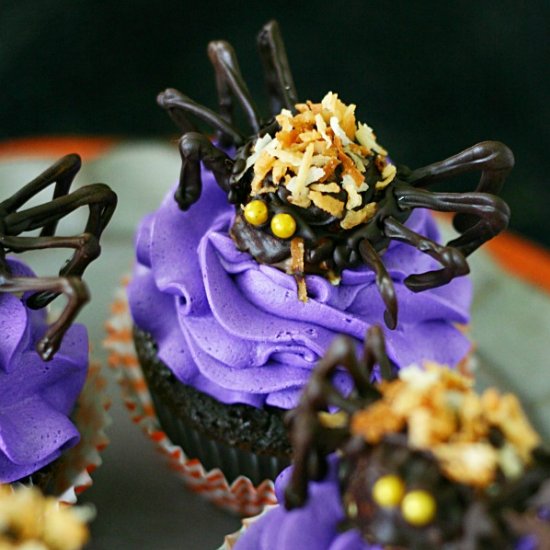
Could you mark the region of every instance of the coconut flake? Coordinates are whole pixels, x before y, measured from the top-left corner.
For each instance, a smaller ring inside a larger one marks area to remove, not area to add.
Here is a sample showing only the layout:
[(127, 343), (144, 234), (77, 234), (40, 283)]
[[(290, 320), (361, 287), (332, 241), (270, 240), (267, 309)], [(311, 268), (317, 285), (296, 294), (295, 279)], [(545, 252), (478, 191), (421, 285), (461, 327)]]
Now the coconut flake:
[(275, 140), (269, 134), (265, 134), (265, 135), (257, 139), (253, 147), (253, 153), (247, 158), (245, 168), (243, 173), (247, 171), (251, 166), (255, 164), (262, 150), (270, 143)]
[(344, 149), (347, 155), (351, 157), (355, 164), (358, 170), (362, 173), (366, 172), (366, 167), (364, 161), (361, 157), (352, 151), (351, 151), (349, 147), (347, 147)]
[(334, 157), (329, 156), (321, 154), (316, 154), (312, 157), (312, 162), (310, 163), (314, 166), (320, 166), (320, 167), (324, 166), (334, 158)]
[(346, 209), (351, 210), (362, 205), (362, 197), (358, 192), (357, 187), (353, 178), (348, 174), (344, 174), (342, 180), (342, 186), (348, 195), (348, 199), (346, 203)]
[(355, 137), (360, 144), (366, 147), (370, 150), (374, 151), (382, 155), (387, 156), (387, 151), (381, 146), (376, 142), (376, 138), (374, 134), (372, 129), (366, 124), (359, 122)]
[(376, 183), (376, 189), (379, 190), (385, 188), (388, 184), (392, 182), (396, 175), (397, 170), (395, 165), (390, 164), (386, 164), (382, 172), (383, 179)]
[(322, 210), (327, 212), (333, 216), (341, 219), (343, 213), (344, 207), (344, 203), (341, 201), (335, 198), (317, 191), (310, 190), (308, 196), (316, 206)]
[[(313, 144), (309, 144), (301, 160), (301, 163), (299, 167), (298, 174), (292, 180), (287, 187), (294, 196), (304, 196), (306, 193), (307, 181), (314, 150)], [(324, 170), (315, 167), (314, 170), (320, 170), (324, 176)], [(315, 179), (311, 181), (316, 181)]]
[(309, 188), (314, 191), (318, 191), (322, 193), (339, 193), (341, 189), (339, 185), (335, 182), (331, 182), (327, 184), (323, 183), (313, 183)]
[(330, 126), (333, 131), (335, 135), (339, 137), (343, 146), (350, 145), (351, 141), (346, 134), (342, 128), (336, 116), (332, 116), (330, 119)]
[(271, 153), (274, 157), (279, 159), (284, 163), (291, 166), (299, 167), (301, 166), (303, 157), (301, 155), (291, 152), (287, 150), (276, 148)]
[(345, 230), (350, 229), (358, 225), (367, 221), (373, 217), (376, 212), (377, 207), (376, 203), (373, 202), (366, 205), (358, 211), (353, 210), (349, 210), (346, 214), (345, 218), (340, 222), (340, 226)]
[(332, 140), (328, 134), (326, 133), (327, 127), (325, 122), (321, 114), (316, 114), (315, 117), (316, 126), (323, 139), (325, 140), (329, 147), (332, 146)]

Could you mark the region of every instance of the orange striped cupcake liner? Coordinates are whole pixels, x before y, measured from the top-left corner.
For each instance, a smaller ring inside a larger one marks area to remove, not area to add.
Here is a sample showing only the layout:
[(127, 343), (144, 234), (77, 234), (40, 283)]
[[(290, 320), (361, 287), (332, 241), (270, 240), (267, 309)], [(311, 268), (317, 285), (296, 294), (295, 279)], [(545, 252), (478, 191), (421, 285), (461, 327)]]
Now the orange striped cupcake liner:
[(109, 354), (108, 363), (114, 369), (117, 380), (121, 388), (123, 399), (132, 419), (153, 443), (158, 451), (165, 459), (169, 467), (191, 491), (200, 495), (222, 509), (241, 516), (253, 516), (259, 514), (265, 507), (276, 503), (273, 481), (265, 480), (256, 487), (248, 477), (240, 476), (230, 484), (222, 472), (217, 467), (207, 472), (198, 459), (188, 458), (180, 446), (173, 444), (161, 428), (153, 406), (152, 400), (142, 373), (133, 343), (132, 332), (132, 322), (127, 301), (125, 287), (127, 280), (123, 280), (123, 287), (117, 290), (111, 308), (111, 316), (106, 325), (107, 333), (105, 344)]
[(89, 369), (87, 379), (72, 418), (81, 435), (79, 443), (73, 448), (65, 452), (59, 460), (59, 466), (52, 484), (52, 492), (62, 504), (75, 504), (80, 494), (92, 485), (92, 474), (102, 463), (101, 453), (109, 443), (105, 430), (112, 421), (108, 413), (110, 402), (105, 391), (107, 383), (101, 372), (101, 368), (99, 364), (92, 362)]

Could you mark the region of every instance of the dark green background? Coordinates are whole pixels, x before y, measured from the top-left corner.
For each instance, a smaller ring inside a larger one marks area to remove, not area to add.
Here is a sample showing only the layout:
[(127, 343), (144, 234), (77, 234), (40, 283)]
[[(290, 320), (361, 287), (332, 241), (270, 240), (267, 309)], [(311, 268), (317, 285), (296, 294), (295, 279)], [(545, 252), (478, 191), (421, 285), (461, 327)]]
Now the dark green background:
[(368, 122), (396, 161), (415, 167), (441, 159), (483, 139), (497, 139), (509, 144), (516, 156), (516, 167), (503, 193), (513, 208), (512, 227), (550, 245), (549, 87), (548, 82), (550, 5), (549, 1), (379, 2), (223, 2), (80, 0), (0, 0), (0, 138), (48, 134), (106, 134), (140, 138), (173, 135), (173, 125), (155, 103), (156, 93), (171, 85), (212, 108), (216, 103), (212, 72), (204, 49), (210, 39), (225, 38), (234, 45), (253, 95), (263, 104), (262, 82), (255, 47), (256, 31), (273, 16), (281, 23), (300, 98), (318, 100), (329, 90), (338, 91), (343, 101), (357, 103), (359, 119)]

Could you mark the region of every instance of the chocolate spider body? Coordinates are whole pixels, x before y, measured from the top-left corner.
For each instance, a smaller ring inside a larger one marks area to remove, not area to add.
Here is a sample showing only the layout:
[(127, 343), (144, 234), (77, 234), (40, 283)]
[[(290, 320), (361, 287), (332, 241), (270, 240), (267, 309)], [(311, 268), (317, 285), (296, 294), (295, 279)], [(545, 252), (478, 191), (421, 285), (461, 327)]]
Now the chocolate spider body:
[[(357, 528), (368, 543), (388, 545), (392, 548), (463, 550), (475, 550), (495, 545), (508, 549), (516, 548), (513, 542), (535, 534), (541, 549), (550, 543), (550, 454), (539, 446), (537, 437), (532, 438), (531, 429), (520, 419), (517, 430), (527, 446), (529, 457), (518, 472), (505, 474), (500, 465), (495, 467), (494, 477), (483, 481), (463, 469), (471, 460), (475, 470), (483, 455), (478, 455), (479, 444), (492, 445), (497, 453), (511, 452), (502, 427), (517, 421), (509, 396), (501, 396), (509, 415), (499, 427), (493, 426), (468, 449), (472, 454), (460, 467), (438, 454), (437, 436), (442, 428), (437, 421), (450, 411), (432, 411), (429, 421), (435, 427), (433, 443), (424, 448), (410, 443), (419, 424), (399, 425), (383, 402), (383, 395), (387, 392), (389, 402), (398, 403), (415, 397), (414, 384), (425, 383), (411, 378), (396, 380), (384, 349), (383, 334), (378, 326), (368, 332), (362, 359), (356, 358), (354, 341), (345, 337), (338, 337), (313, 372), (296, 409), (288, 413), (294, 456), (294, 467), (285, 494), (285, 506), (290, 510), (304, 505), (308, 498), (308, 482), (324, 479), (327, 473), (328, 455), (338, 449), (342, 502), (347, 518), (342, 528)], [(332, 378), (342, 367), (348, 371), (354, 382), (352, 393), (346, 397), (333, 385)], [(444, 369), (443, 377), (451, 391), (443, 400), (457, 395), (467, 386), (451, 371)], [(453, 444), (465, 437), (464, 427), (459, 423), (447, 440)], [(380, 386), (370, 382), (376, 363), (384, 380)], [(466, 409), (473, 405), (465, 399), (458, 414), (467, 419)], [(413, 392), (406, 396), (398, 390), (412, 382)], [(412, 406), (414, 415), (427, 403), (423, 400)], [(495, 394), (488, 393), (483, 399), (489, 399), (496, 408)], [(482, 422), (479, 415), (473, 425), (478, 429)]]
[[(88, 289), (81, 278), (86, 268), (100, 253), (99, 239), (114, 211), (117, 200), (115, 193), (105, 184), (95, 184), (82, 187), (73, 192), (69, 192), (71, 184), (81, 165), (80, 157), (74, 153), (62, 158), (10, 197), (0, 203), (0, 292), (23, 293), (34, 293), (26, 299), (26, 304), (33, 309), (43, 308), (61, 293), (67, 297), (67, 303), (59, 317), (48, 329), (37, 345), (37, 351), (44, 360), (50, 360), (60, 346), (62, 338), (81, 308), (89, 299)], [(48, 248), (74, 248), (73, 256), (60, 271), (58, 277), (13, 277), (5, 258), (7, 252), (17, 253)], [(76, 236), (55, 236), (57, 222), (81, 206), (89, 206), (89, 216), (83, 233)], [(55, 183), (52, 200), (40, 205), (21, 210), (24, 204), (43, 190)], [(20, 236), (23, 232), (41, 229), (39, 236)]]
[[(338, 274), (345, 268), (366, 264), (373, 269), (381, 296), (386, 306), (385, 321), (390, 328), (396, 328), (398, 309), (394, 286), (381, 257), (392, 239), (404, 242), (431, 256), (441, 264), (442, 269), (409, 276), (404, 283), (414, 292), (434, 288), (470, 271), (465, 257), (507, 226), (510, 213), (507, 205), (496, 196), (514, 163), (513, 155), (503, 143), (485, 141), (443, 161), (412, 171), (405, 167), (393, 167), (382, 148), (374, 142), (362, 160), (365, 183), (353, 197), (342, 188), (334, 194), (327, 193), (323, 200), (346, 202), (347, 213), (357, 216), (370, 207), (362, 223), (351, 228), (335, 215), (315, 204), (299, 205), (289, 197), (289, 190), (266, 177), (260, 190), (255, 188), (250, 160), (262, 139), (282, 130), (276, 119), (262, 120), (241, 75), (234, 51), (227, 42), (210, 42), (207, 52), (214, 66), (219, 100), (219, 114), (197, 103), (174, 89), (169, 89), (158, 96), (158, 101), (184, 133), (180, 143), (182, 166), (179, 185), (174, 198), (184, 211), (201, 197), (200, 163), (212, 171), (220, 187), (227, 193), (229, 202), (236, 204), (236, 216), (231, 233), (239, 248), (248, 252), (260, 262), (277, 266), (296, 276), (301, 299), (307, 300), (304, 273), (318, 273), (337, 281)], [(273, 113), (297, 113), (297, 96), (282, 40), (276, 22), (269, 22), (258, 34), (258, 44)], [(445, 212), (455, 212), (454, 225), (460, 236), (443, 246), (406, 228), (405, 223), (414, 208), (425, 208)], [(467, 193), (432, 192), (425, 189), (433, 183), (472, 171), (481, 171), (481, 178), (475, 191)], [(232, 124), (233, 98), (241, 105), (252, 130), (253, 136), (245, 137)], [(218, 131), (218, 147), (205, 136), (196, 131), (187, 115), (199, 118)], [(263, 217), (255, 224), (246, 219), (246, 208), (253, 202), (262, 202)], [(284, 221), (292, 224), (279, 234), (273, 228), (273, 219), (282, 214), (291, 216)], [(381, 174), (388, 166), (392, 175), (380, 183)], [(226, 152), (229, 148), (236, 150), (233, 158)], [(341, 176), (342, 168), (345, 163), (334, 172)]]

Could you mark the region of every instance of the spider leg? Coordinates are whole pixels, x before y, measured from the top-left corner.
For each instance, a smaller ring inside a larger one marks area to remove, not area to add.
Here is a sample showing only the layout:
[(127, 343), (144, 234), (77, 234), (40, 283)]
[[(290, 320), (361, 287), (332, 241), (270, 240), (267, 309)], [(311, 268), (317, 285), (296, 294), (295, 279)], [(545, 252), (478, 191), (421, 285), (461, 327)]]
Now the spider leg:
[[(357, 411), (364, 403), (375, 399), (379, 395), (372, 385), (370, 379), (375, 361), (380, 358), (385, 363), (384, 354), (380, 348), (384, 343), (378, 327), (369, 330), (365, 347), (365, 364), (357, 361), (354, 341), (350, 337), (340, 336), (334, 340), (325, 355), (316, 366), (296, 408), (287, 417), (291, 425), (291, 440), (294, 451), (294, 469), (285, 493), (285, 506), (289, 509), (302, 505), (307, 498), (308, 479), (320, 479), (325, 475), (327, 467), (326, 454), (332, 451), (347, 438), (347, 429), (343, 426), (334, 427), (323, 426), (319, 413), (327, 410), (329, 406), (335, 406), (341, 411), (350, 415)], [(350, 374), (354, 382), (356, 394), (359, 398), (346, 398), (333, 386), (332, 378), (339, 366), (344, 366)], [(328, 449), (327, 440), (332, 444)]]
[(397, 324), (398, 310), (398, 306), (394, 284), (386, 269), (380, 256), (370, 242), (366, 239), (362, 239), (358, 245), (359, 252), (364, 262), (375, 272), (376, 278), (376, 282), (379, 292), (386, 307), (384, 314), (384, 319), (388, 328), (395, 329)]
[(82, 307), (89, 299), (89, 294), (85, 283), (77, 277), (51, 277), (47, 278), (15, 277), (5, 280), (0, 287), (0, 292), (18, 292), (39, 291), (57, 294), (62, 293), (67, 297), (68, 301), (60, 316), (54, 323), (50, 325), (45, 334), (37, 344), (37, 351), (43, 360), (47, 361), (51, 359), (60, 346), (63, 337)]
[(467, 216), (468, 224), (454, 223), (461, 235), (446, 245), (457, 248), (464, 256), (468, 256), (484, 243), (497, 235), (506, 228), (509, 222), (510, 212), (508, 205), (500, 198), (491, 194), (478, 192), (462, 193), (434, 193), (424, 189), (408, 188), (402, 185), (394, 190), (399, 205), (406, 208), (427, 208), (438, 211), (447, 212), (454, 212)]
[(109, 221), (115, 209), (117, 200), (116, 194), (106, 185), (98, 183), (84, 186), (69, 194), (58, 197), (49, 202), (17, 212), (10, 213), (4, 220), (6, 235), (17, 235), (25, 231), (30, 231), (58, 221), (81, 206), (88, 206), (92, 210), (85, 230), (94, 230), (98, 237)]
[[(17, 253), (32, 250), (36, 250), (54, 248), (71, 248), (75, 249), (74, 255), (60, 271), (59, 276), (75, 276), (80, 277), (89, 263), (99, 256), (100, 250), (98, 239), (91, 233), (87, 232), (77, 236), (28, 237), (0, 236), (0, 246), (7, 250)], [(52, 292), (41, 292), (30, 296), (27, 300), (27, 305), (33, 309), (38, 309), (46, 306), (59, 294)]]
[(182, 162), (179, 185), (174, 198), (182, 210), (186, 210), (199, 199), (202, 187), (201, 172), (201, 160), (205, 167), (212, 171), (219, 186), (227, 193), (229, 189), (229, 179), (233, 162), (224, 152), (213, 145), (207, 137), (199, 133), (192, 132), (186, 134), (181, 138), (179, 146)]
[(266, 85), (270, 100), (272, 114), (276, 115), (284, 108), (293, 111), (297, 102), (298, 104), (298, 99), (284, 44), (277, 21), (269, 21), (261, 30), (257, 37), (257, 41), (264, 71)]
[[(90, 262), (97, 258), (100, 252), (99, 240), (116, 207), (117, 199), (116, 194), (107, 186), (103, 184), (94, 184), (82, 187), (70, 194), (58, 197), (48, 203), (10, 214), (4, 220), (6, 235), (0, 238), (0, 244), (15, 252), (21, 252), (26, 250), (52, 248), (74, 248), (75, 252), (72, 257), (60, 271), (60, 276), (75, 276), (80, 277)], [(89, 206), (89, 217), (83, 234), (73, 237), (56, 236), (20, 237), (15, 236), (25, 231), (31, 231), (40, 227), (48, 227), (55, 226), (59, 220), (82, 206)], [(56, 294), (40, 293), (29, 299), (29, 305), (36, 307), (42, 307), (54, 298)]]
[(417, 292), (444, 285), (456, 277), (469, 273), (469, 267), (461, 251), (450, 244), (446, 246), (440, 245), (434, 241), (418, 234), (391, 217), (384, 218), (384, 234), (390, 238), (398, 240), (410, 245), (427, 254), (442, 264), (443, 269), (424, 273), (411, 275), (404, 280), (405, 284), (410, 290)]
[[(319, 412), (327, 409), (330, 403), (347, 405), (343, 396), (332, 386), (331, 377), (338, 366), (342, 364), (356, 364), (354, 342), (349, 338), (340, 335), (333, 341), (325, 355), (316, 366), (295, 410), (291, 412), (287, 418), (291, 426), (290, 437), (294, 451), (293, 455), (294, 467), (291, 479), (285, 493), (285, 506), (289, 509), (301, 506), (307, 498), (308, 479), (319, 479), (326, 469), (326, 459), (320, 455), (319, 448), (324, 430), (319, 418)], [(363, 385), (365, 381), (360, 378), (359, 385)]]
[(260, 117), (251, 95), (245, 82), (241, 74), (236, 55), (231, 45), (224, 41), (214, 41), (209, 43), (208, 48), (208, 53), (210, 60), (214, 67), (219, 100), (220, 112), (222, 117), (229, 122), (232, 122), (232, 102), (231, 93), (234, 95), (242, 107), (253, 133), (258, 134), (260, 127)]
[(238, 146), (243, 143), (244, 137), (223, 118), (212, 110), (195, 102), (177, 90), (170, 88), (157, 95), (157, 103), (164, 109), (165, 109), (184, 134), (195, 130), (194, 126), (187, 119), (186, 114), (192, 115), (198, 118), (214, 128), (224, 135), (229, 137), (234, 144)]
[[(445, 160), (411, 171), (403, 180), (415, 187), (426, 187), (435, 182), (451, 177), (478, 170), (482, 172), (475, 192), (499, 194), (506, 178), (514, 165), (514, 156), (508, 147), (502, 143), (493, 141), (483, 141)], [(477, 223), (477, 215), (457, 214), (453, 222), (457, 230), (462, 233)]]
[[(372, 326), (369, 330), (366, 337), (363, 356), (366, 367), (366, 371), (371, 372), (377, 363), (380, 368), (380, 373), (383, 380), (390, 380), (396, 377), (392, 368), (390, 360), (387, 354), (385, 340), (383, 330), (378, 326)], [(366, 388), (368, 391), (364, 394), (359, 393), (361, 397), (367, 397), (372, 394), (372, 386), (369, 384)]]
[[(49, 186), (55, 183), (53, 195), (53, 199), (68, 194), (71, 184), (81, 167), (81, 160), (78, 154), (70, 154), (61, 158), (39, 175), (21, 188), (9, 198), (0, 203), (0, 210), (5, 216), (15, 211), (33, 197)], [(41, 235), (50, 235), (55, 232), (57, 220), (43, 227)]]

